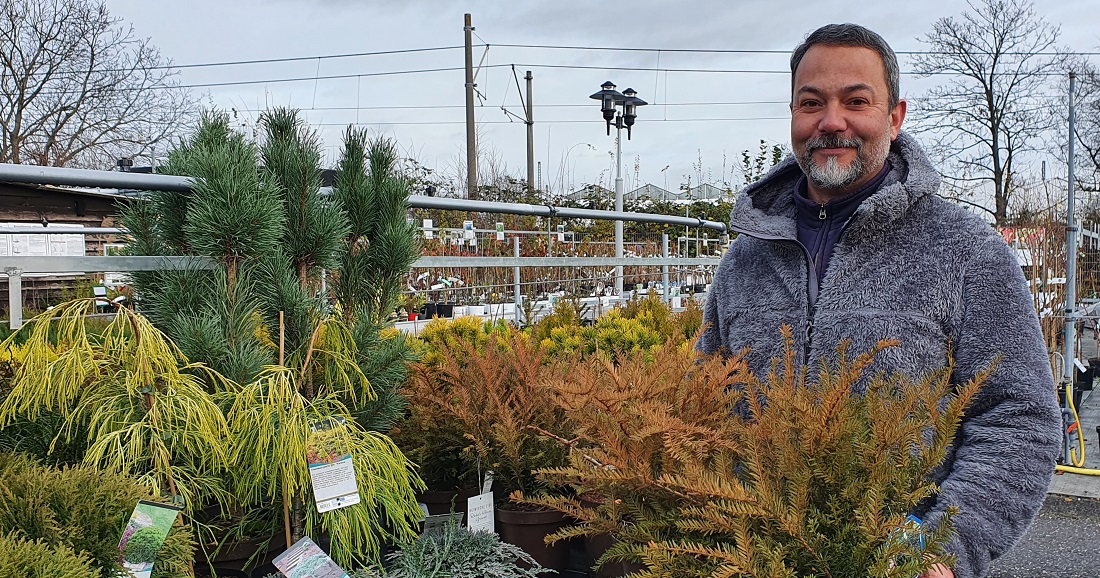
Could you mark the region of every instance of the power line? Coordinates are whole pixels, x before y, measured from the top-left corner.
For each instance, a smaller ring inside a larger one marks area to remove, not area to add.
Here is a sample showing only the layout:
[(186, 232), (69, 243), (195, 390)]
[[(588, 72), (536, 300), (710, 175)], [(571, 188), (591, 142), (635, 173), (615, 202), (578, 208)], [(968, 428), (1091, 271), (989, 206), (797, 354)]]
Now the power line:
[[(443, 109), (462, 109), (465, 105), (452, 105), (442, 104), (440, 105), (383, 105), (348, 107), (298, 107), (297, 110), (306, 111), (334, 111), (379, 110), (420, 110)], [(691, 102), (669, 103), (652, 103), (657, 106), (726, 106), (751, 105), (789, 105), (789, 100), (771, 100), (769, 101), (741, 101), (719, 102)], [(555, 104), (542, 104), (539, 108), (592, 108), (593, 104), (567, 103), (559, 103)], [(263, 112), (268, 109), (256, 109), (238, 108), (237, 110), (243, 112)], [(489, 109), (496, 109), (499, 107), (480, 104), (478, 108)]]
[[(313, 61), (376, 56), (417, 53), (452, 50), (464, 48), (460, 46), (442, 46), (419, 48), (338, 54), (260, 59), (180, 64), (169, 64), (154, 66), (119, 69), (98, 69), (94, 72), (128, 72), (162, 70), (174, 70), (231, 66), (294, 62), (305, 61)], [(85, 71), (60, 71), (67, 74), (80, 75)], [(32, 72), (32, 74), (46, 74), (41, 72)]]
[[(789, 75), (791, 71), (783, 69), (778, 70), (756, 69), (711, 69), (619, 66), (571, 65), (539, 64), (517, 64), (513, 66), (536, 68), (592, 70), (604, 70), (652, 72), (701, 73), (750, 74), (778, 74)], [(946, 71), (929, 73), (912, 71), (900, 71), (901, 75), (926, 76), (970, 76), (959, 72)], [(1064, 71), (1054, 73), (1034, 73), (1033, 76), (1065, 76)], [(999, 76), (1015, 74), (1015, 72), (1007, 72), (1003, 73), (994, 73)]]
[[(690, 53), (735, 54), (769, 54), (790, 56), (792, 50), (754, 49), (711, 49), (689, 48), (657, 48), (635, 47), (611, 47), (572, 45), (542, 45), (520, 44), (493, 44), (498, 47), (537, 49), (551, 49), (589, 51), (655, 52)], [(1037, 52), (1033, 53), (1021, 52), (1002, 52), (1001, 55), (1024, 56), (1058, 56), (1062, 55), (1079, 56), (1098, 56), (1100, 52)], [(920, 55), (940, 55), (947, 56), (960, 54), (956, 52), (935, 51), (895, 51), (895, 54), (911, 56)], [(973, 54), (993, 55), (986, 52), (970, 52)]]
[(459, 46), (448, 46), (393, 50), (367, 52), (294, 57), (264, 59), (233, 61), (198, 63), (152, 67), (147, 69), (169, 68), (178, 69), (259, 64), (301, 61), (323, 60), (347, 58), (414, 53), (451, 50), (464, 48)]
[[(371, 77), (390, 76), (412, 74), (457, 71), (465, 69), (461, 67), (449, 67), (425, 69), (404, 70), (330, 75), (264, 79), (241, 81), (231, 81), (185, 84), (167, 84), (156, 86), (118, 87), (112, 89), (120, 91), (155, 90), (190, 88), (206, 88), (215, 87), (281, 83)], [(46, 94), (57, 95), (70, 93), (63, 91), (52, 91), (39, 94)], [(501, 64), (499, 65), (487, 65), (483, 68), (494, 68), (508, 65)]]
[[(665, 119), (645, 119), (645, 123), (701, 122), (730, 122), (753, 121), (790, 120), (789, 115), (779, 117), (732, 117)], [(362, 126), (387, 125), (458, 125), (465, 124), (465, 121), (378, 121), (372, 122), (360, 121), (355, 123), (311, 123), (311, 126), (339, 126), (344, 127), (350, 125)], [(604, 120), (542, 120), (539, 124), (603, 124)], [(478, 121), (477, 124), (519, 124), (513, 121)]]

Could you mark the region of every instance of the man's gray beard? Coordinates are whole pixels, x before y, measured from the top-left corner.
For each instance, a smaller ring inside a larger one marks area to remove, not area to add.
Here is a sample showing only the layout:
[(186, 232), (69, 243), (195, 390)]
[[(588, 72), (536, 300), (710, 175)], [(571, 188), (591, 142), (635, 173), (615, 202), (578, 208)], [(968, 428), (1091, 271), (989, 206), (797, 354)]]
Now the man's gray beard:
[(807, 177), (818, 189), (829, 190), (842, 190), (857, 182), (863, 175), (865, 167), (861, 154), (846, 167), (842, 167), (835, 156), (830, 156), (823, 167), (819, 165), (810, 158), (803, 168)]
[[(884, 163), (889, 153), (890, 140), (886, 138), (879, 142), (870, 142), (857, 139), (839, 139), (839, 137), (819, 137), (808, 142), (803, 156), (797, 160), (808, 180), (818, 189), (838, 191), (846, 189), (861, 179), (868, 168), (868, 162), (874, 162), (875, 167)], [(841, 166), (836, 157), (829, 156), (824, 166), (819, 165), (812, 159), (812, 153), (819, 148), (831, 148), (838, 146), (856, 147), (857, 156), (847, 168)]]

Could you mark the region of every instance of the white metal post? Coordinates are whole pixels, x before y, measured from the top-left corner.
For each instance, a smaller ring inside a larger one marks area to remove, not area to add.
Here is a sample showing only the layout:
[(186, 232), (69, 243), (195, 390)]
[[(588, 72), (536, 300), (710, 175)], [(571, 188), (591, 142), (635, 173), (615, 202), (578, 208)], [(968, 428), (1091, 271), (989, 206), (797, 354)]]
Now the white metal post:
[[(514, 275), (514, 300), (515, 306), (514, 321), (518, 326), (521, 322), (522, 301), (521, 292), (521, 272), (519, 266), (515, 266), (513, 271)], [(521, 256), (520, 237), (517, 235), (514, 239), (514, 256), (518, 258)]]
[[(616, 152), (615, 206), (615, 212), (623, 212), (623, 180), (621, 174), (621, 132), (622, 126), (620, 117), (617, 121)], [(615, 258), (623, 258), (623, 241), (624, 231), (623, 222), (620, 218), (615, 221)], [(622, 296), (624, 283), (623, 274), (623, 265), (617, 265), (615, 269), (615, 289), (617, 295)]]
[(22, 270), (15, 267), (11, 267), (4, 270), (8, 277), (9, 309), (9, 326), (12, 331), (19, 330), (22, 326), (22, 304), (21, 281)]
[[(671, 304), (670, 275), (669, 267), (667, 264), (662, 266), (662, 281), (664, 289), (664, 302)], [(662, 256), (666, 259), (670, 257), (669, 235), (666, 233), (662, 233)]]

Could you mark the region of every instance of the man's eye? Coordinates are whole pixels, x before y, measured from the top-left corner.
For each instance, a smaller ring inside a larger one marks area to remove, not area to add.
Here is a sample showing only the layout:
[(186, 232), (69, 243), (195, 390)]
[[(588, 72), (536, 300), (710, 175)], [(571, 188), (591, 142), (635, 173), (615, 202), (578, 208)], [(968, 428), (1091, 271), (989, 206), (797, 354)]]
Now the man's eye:
[(820, 102), (813, 100), (802, 101), (799, 105), (802, 108), (812, 108), (820, 106)]
[(870, 103), (866, 99), (858, 98), (856, 99), (852, 99), (850, 102), (851, 105), (856, 106), (866, 106)]

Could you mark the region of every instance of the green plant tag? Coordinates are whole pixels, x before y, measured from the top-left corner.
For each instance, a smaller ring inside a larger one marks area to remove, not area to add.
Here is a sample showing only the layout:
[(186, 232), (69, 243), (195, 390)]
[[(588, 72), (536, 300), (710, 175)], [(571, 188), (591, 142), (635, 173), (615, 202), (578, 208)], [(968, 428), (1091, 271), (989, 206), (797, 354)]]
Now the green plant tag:
[(157, 555), (178, 515), (180, 508), (172, 505), (141, 500), (138, 502), (124, 530), (118, 546), (121, 553), (122, 564), (133, 578), (150, 578)]
[(282, 574), (291, 578), (348, 578), (348, 574), (341, 568), (315, 543), (308, 536), (301, 539), (272, 561)]

